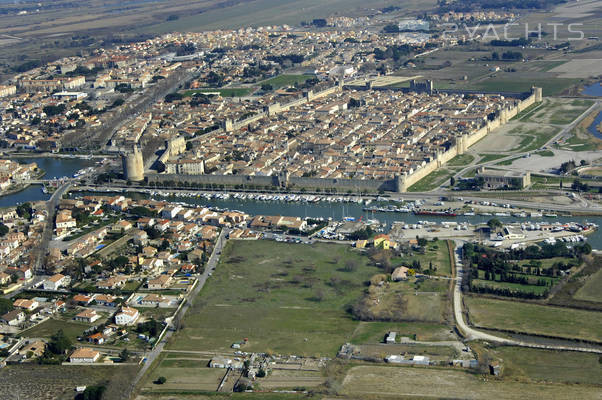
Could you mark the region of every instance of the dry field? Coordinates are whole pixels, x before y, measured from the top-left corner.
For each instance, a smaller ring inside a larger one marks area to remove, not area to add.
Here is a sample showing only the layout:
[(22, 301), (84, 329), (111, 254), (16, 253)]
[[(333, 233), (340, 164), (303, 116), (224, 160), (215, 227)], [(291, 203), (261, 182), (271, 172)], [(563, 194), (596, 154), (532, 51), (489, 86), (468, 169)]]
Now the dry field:
[(491, 380), (459, 370), (445, 369), (385, 366), (359, 366), (351, 369), (343, 381), (343, 394), (351, 396), (358, 396), (362, 398), (405, 398), (410, 397), (429, 398), (494, 399), (504, 400), (532, 398), (542, 398), (556, 400), (571, 398), (580, 399), (601, 399), (600, 387), (581, 385), (542, 384), (509, 381)]

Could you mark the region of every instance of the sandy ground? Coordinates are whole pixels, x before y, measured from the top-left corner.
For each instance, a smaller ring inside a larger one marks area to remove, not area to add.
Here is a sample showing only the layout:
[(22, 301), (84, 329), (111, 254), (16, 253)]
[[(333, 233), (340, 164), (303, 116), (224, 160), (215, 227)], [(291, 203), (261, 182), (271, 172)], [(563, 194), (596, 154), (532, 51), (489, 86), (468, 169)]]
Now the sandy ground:
[(599, 159), (601, 155), (600, 152), (594, 151), (576, 152), (565, 150), (559, 150), (553, 149), (554, 155), (553, 157), (544, 157), (533, 153), (530, 157), (516, 159), (509, 168), (526, 171), (539, 172), (550, 172), (554, 169), (558, 168), (563, 162), (574, 160), (578, 162), (581, 160), (585, 160), (591, 163), (592, 162)]
[(577, 60), (572, 60), (564, 64), (558, 66), (550, 70), (550, 72), (559, 73), (559, 78), (586, 78), (600, 73), (600, 64), (602, 63), (602, 59), (575, 59)]

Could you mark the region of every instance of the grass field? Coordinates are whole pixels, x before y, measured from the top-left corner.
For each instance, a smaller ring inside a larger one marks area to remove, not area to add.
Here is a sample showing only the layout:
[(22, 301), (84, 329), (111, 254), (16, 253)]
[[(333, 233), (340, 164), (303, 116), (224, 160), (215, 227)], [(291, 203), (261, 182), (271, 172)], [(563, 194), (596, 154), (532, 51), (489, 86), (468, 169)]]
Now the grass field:
[(484, 380), (482, 376), (459, 370), (447, 369), (400, 367), (392, 366), (358, 366), (352, 368), (343, 380), (343, 394), (354, 398), (427, 398), (482, 399), (494, 398), (502, 400), (532, 398), (543, 398), (556, 400), (571, 398), (585, 398), (592, 399), (599, 395), (600, 387), (583, 385), (575, 386), (551, 385), (519, 382), (511, 380)]
[(545, 286), (527, 285), (515, 283), (491, 281), (476, 279), (472, 281), (473, 286), (485, 287), (489, 287), (499, 289), (508, 289), (528, 293), (533, 293), (537, 295), (542, 295), (547, 290), (549, 290), (549, 287)]
[(504, 376), (513, 379), (529, 379), (533, 381), (570, 383), (600, 385), (602, 384), (602, 365), (599, 361), (599, 355), (576, 352), (565, 352), (535, 349), (514, 347), (507, 346), (494, 349), (491, 353), (496, 357), (501, 358), (504, 366)]
[[(163, 360), (159, 366), (151, 374), (143, 390), (151, 390), (159, 393), (167, 391), (179, 390), (188, 391), (215, 391), (226, 371), (218, 368), (207, 368), (208, 361), (197, 361), (187, 360), (186, 366), (182, 363), (170, 367), (169, 360)], [(166, 383), (159, 385), (152, 383), (160, 376), (167, 378)], [(167, 361), (168, 365), (164, 365)]]
[(572, 338), (602, 342), (602, 314), (595, 312), (525, 303), (514, 301), (499, 300), (473, 296), (466, 296), (464, 300), (469, 312), (470, 320), (475, 326), (496, 329), (509, 330), (526, 333), (566, 338)]
[[(262, 26), (278, 24), (299, 24), (302, 20), (310, 21), (315, 18), (324, 18), (343, 9), (348, 10), (360, 7), (365, 7), (365, 2), (358, 0), (333, 0), (326, 2), (319, 0), (257, 0), (252, 2), (232, 3), (231, 6), (221, 7), (204, 12), (181, 17), (176, 21), (167, 22), (146, 27), (139, 28), (138, 32), (150, 32), (154, 34), (177, 31), (195, 31), (254, 26)], [(424, 7), (426, 3), (413, 0), (403, 3), (402, 8), (415, 8), (420, 5)], [(371, 9), (390, 5), (389, 1), (377, 0), (370, 4)], [(427, 1), (426, 4), (434, 5), (435, 1)]]
[(575, 293), (574, 298), (580, 300), (590, 301), (595, 302), (602, 302), (602, 267), (597, 272), (590, 276), (582, 287)]
[(287, 86), (293, 86), (296, 82), (300, 84), (313, 77), (314, 76), (308, 75), (300, 75), (288, 74), (284, 74), (260, 82), (256, 85), (260, 86), (264, 84), (269, 84), (275, 89)]
[(479, 161), (479, 163), (485, 163), (490, 162), (507, 156), (503, 154), (480, 154), (481, 158)]
[(419, 341), (439, 341), (452, 340), (455, 338), (450, 328), (445, 325), (439, 324), (415, 322), (360, 322), (355, 330), (351, 339), (351, 343), (356, 344), (378, 343), (382, 342), (386, 333), (390, 331), (395, 331), (401, 336), (407, 336)]
[(408, 188), (408, 192), (421, 192), (433, 190), (442, 184), (448, 178), (453, 174), (447, 169), (440, 168), (432, 172)]
[(426, 246), (425, 254), (417, 253), (413, 253), (410, 255), (405, 255), (402, 257), (392, 259), (393, 265), (402, 265), (411, 266), (414, 261), (420, 261), (422, 269), (428, 269), (431, 262), (437, 270), (433, 275), (446, 276), (450, 277), (452, 273), (451, 270), (451, 265), (449, 257), (449, 250), (447, 241), (443, 240), (439, 240), (435, 242), (429, 241)]
[(50, 319), (32, 328), (22, 332), (22, 336), (27, 337), (44, 338), (48, 338), (56, 333), (57, 331), (62, 329), (66, 336), (70, 338), (74, 343), (77, 342), (77, 337), (82, 335), (85, 330), (91, 326), (81, 322), (71, 322), (53, 319)]
[(469, 164), (474, 160), (474, 156), (473, 156), (469, 154), (462, 154), (456, 156), (447, 163), (448, 166), (465, 166)]
[(511, 79), (508, 77), (493, 77), (482, 81), (469, 84), (465, 88), (470, 89), (489, 91), (500, 91), (523, 92), (530, 91), (531, 86), (541, 87), (543, 90), (543, 96), (552, 96), (560, 94), (571, 86), (579, 82), (579, 79), (559, 78), (522, 78), (518, 77)]
[[(272, 351), (285, 353), (313, 355), (320, 354), (334, 355), (342, 343), (349, 340), (359, 322), (352, 320), (345, 307), (361, 297), (365, 282), (380, 270), (369, 264), (369, 259), (346, 246), (320, 243), (312, 245), (288, 244), (269, 241), (235, 241), (227, 244), (219, 266), (184, 319), (184, 327), (168, 345), (169, 349), (188, 350), (227, 350), (232, 343), (248, 338), (249, 342), (244, 351)], [(354, 272), (346, 272), (342, 269), (348, 261), (357, 263), (357, 267)]]
[(183, 92), (184, 97), (189, 97), (196, 93), (208, 93), (219, 92), (222, 97), (243, 97), (248, 95), (252, 93), (254, 89), (250, 88), (206, 88), (200, 89), (187, 90)]

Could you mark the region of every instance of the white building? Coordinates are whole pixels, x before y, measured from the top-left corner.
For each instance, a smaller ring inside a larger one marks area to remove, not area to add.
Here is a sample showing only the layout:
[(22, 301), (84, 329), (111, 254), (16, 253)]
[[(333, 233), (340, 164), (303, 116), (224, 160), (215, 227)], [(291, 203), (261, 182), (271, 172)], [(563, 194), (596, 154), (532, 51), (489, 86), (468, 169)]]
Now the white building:
[(44, 290), (57, 290), (61, 287), (67, 284), (67, 277), (61, 274), (56, 274), (44, 281), (43, 286)]
[(136, 322), (139, 316), (139, 312), (137, 309), (129, 307), (123, 307), (115, 316), (115, 323), (118, 325), (130, 325)]

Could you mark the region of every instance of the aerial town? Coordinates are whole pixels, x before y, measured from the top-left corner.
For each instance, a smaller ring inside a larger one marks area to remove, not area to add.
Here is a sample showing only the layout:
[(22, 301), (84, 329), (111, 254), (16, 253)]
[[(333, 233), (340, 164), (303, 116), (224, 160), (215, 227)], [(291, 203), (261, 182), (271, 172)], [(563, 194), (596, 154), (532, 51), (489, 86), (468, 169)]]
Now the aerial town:
[(212, 1), (84, 2), (55, 1), (0, 3), (0, 213), (0, 398), (81, 399), (311, 399), (501, 398), (599, 399), (602, 392), (602, 135), (599, 23), (602, 1), (491, 2), (486, 0), (409, 2), (379, 1), (370, 6), (354, 0), (326, 2), (299, 0), (268, 6), (259, 0), (221, 3)]

